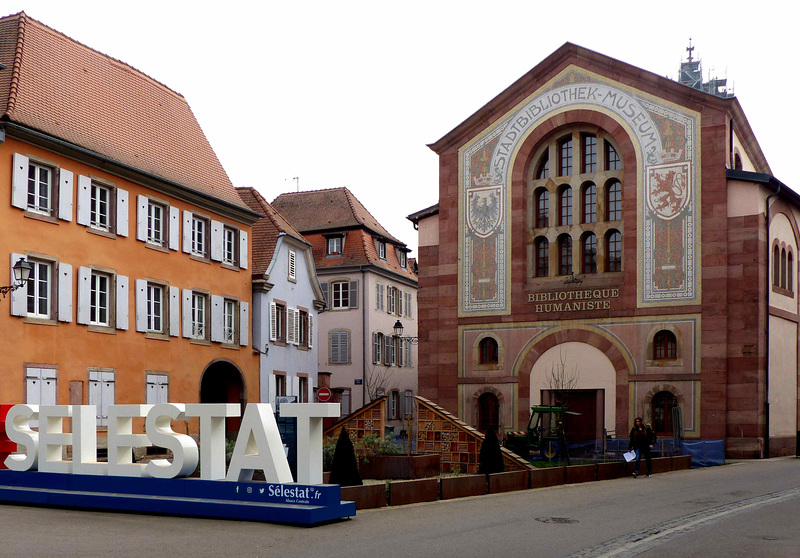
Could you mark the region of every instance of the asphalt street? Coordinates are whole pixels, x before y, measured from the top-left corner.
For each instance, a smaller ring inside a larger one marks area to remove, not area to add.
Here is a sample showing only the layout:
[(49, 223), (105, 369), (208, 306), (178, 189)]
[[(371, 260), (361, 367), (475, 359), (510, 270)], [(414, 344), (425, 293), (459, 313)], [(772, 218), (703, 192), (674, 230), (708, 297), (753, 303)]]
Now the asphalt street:
[(310, 528), (246, 522), (10, 506), (0, 506), (0, 556), (63, 557), (222, 556), (253, 557), (385, 557), (434, 556), (438, 558), (482, 556), (579, 557), (679, 556), (726, 557), (794, 557), (800, 555), (800, 459), (790, 458), (736, 462), (724, 466), (655, 475), (651, 478), (631, 478), (364, 511), (351, 519)]

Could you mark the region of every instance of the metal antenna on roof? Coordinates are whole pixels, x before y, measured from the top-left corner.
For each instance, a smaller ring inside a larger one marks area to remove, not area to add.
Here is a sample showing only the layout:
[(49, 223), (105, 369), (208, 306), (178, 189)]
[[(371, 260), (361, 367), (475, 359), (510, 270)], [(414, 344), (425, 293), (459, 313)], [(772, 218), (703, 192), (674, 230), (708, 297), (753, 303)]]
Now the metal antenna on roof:
[(293, 177), (294, 182), (295, 180), (296, 188), (296, 192), (299, 192), (299, 177)]

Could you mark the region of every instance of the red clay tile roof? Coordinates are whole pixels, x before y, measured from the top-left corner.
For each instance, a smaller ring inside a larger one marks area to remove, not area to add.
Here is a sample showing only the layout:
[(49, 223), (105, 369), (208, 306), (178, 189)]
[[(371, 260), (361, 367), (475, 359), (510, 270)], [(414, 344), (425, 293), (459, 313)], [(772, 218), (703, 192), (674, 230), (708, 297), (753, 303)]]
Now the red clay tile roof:
[(264, 216), (253, 225), (251, 238), (253, 263), (252, 268), (253, 275), (261, 276), (265, 274), (273, 257), (278, 238), (282, 234), (292, 236), (305, 243), (309, 242), (254, 188), (246, 187), (244, 188), (236, 188), (236, 192), (250, 209)]
[(0, 71), (0, 115), (2, 119), (36, 130), (99, 154), (112, 160), (211, 196), (240, 207), (244, 206), (183, 96), (128, 65), (79, 43), (20, 12), (0, 19), (0, 62), (8, 68)]
[(373, 233), (397, 245), (405, 247), (406, 245), (386, 231), (353, 194), (346, 187), (330, 189), (281, 194), (271, 203), (275, 208), (289, 219), (296, 228), (304, 233), (357, 228), (365, 227)]

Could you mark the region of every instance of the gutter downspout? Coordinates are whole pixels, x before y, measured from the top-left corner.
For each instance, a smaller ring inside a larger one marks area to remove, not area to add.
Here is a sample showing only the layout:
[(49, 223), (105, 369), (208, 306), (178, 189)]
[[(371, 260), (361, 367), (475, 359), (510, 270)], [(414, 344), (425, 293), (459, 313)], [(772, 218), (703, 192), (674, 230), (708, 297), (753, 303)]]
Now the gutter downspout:
[(769, 389), (770, 367), (770, 303), (771, 283), (769, 278), (771, 273), (770, 258), (772, 251), (771, 245), (770, 224), (770, 202), (773, 197), (778, 196), (781, 190), (781, 183), (777, 181), (777, 190), (766, 197), (766, 222), (767, 244), (766, 258), (767, 266), (767, 276), (765, 294), (766, 319), (765, 326), (765, 399), (764, 403), (765, 413), (764, 458), (769, 458), (770, 454), (770, 410)]

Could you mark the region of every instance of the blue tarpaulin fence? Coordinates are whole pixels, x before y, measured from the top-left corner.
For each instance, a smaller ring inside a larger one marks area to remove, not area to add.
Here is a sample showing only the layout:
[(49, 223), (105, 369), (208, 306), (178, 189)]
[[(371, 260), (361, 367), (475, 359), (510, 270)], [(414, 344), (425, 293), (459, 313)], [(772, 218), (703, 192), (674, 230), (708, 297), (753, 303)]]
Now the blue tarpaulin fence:
[[(723, 441), (702, 441), (690, 442), (664, 438), (657, 440), (652, 453), (654, 457), (662, 457), (684, 455), (691, 455), (693, 468), (721, 465), (725, 463)], [(622, 454), (627, 451), (629, 442), (628, 438), (615, 438), (617, 439), (597, 440), (578, 442), (569, 442), (568, 447), (570, 458), (610, 461), (623, 460)], [(564, 458), (558, 450), (559, 443), (554, 442), (551, 447), (544, 448), (539, 454), (531, 456), (532, 460), (543, 460)]]
[(692, 458), (692, 467), (703, 467), (721, 465), (725, 464), (724, 451), (724, 441), (713, 441), (683, 442), (683, 455), (690, 455)]

